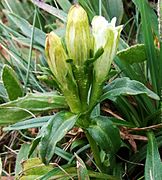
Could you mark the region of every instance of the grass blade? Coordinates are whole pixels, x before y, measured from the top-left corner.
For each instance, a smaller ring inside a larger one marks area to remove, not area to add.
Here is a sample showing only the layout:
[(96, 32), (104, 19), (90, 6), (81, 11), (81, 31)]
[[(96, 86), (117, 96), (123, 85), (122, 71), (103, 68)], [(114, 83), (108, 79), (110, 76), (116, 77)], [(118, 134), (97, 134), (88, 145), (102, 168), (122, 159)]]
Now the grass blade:
[(44, 10), (53, 15), (61, 20), (66, 23), (67, 19), (67, 14), (63, 11), (54, 7), (51, 6), (41, 1), (33, 0), (32, 1), (33, 3), (40, 8)]
[(32, 58), (32, 54), (33, 44), (34, 36), (35, 26), (37, 13), (37, 9), (35, 7), (33, 22), (32, 30), (31, 35), (31, 39), (29, 53), (28, 62), (27, 71), (26, 78), (25, 82), (24, 87), (25, 92), (27, 92), (27, 86), (29, 77), (30, 69), (31, 62)]
[(139, 9), (141, 14), (141, 18), (143, 31), (144, 40), (146, 48), (147, 60), (148, 60), (147, 63), (148, 69), (150, 73), (150, 80), (152, 84), (153, 88), (153, 89), (156, 93), (160, 94), (158, 87), (160, 85), (156, 84), (158, 83), (159, 76), (158, 71), (159, 62), (157, 60), (157, 56), (154, 44), (153, 36), (152, 31), (151, 13), (153, 13), (153, 10), (150, 9), (148, 2), (145, 1), (147, 0), (133, 0), (133, 1)]
[(150, 180), (162, 180), (162, 164), (158, 150), (158, 148), (156, 140), (154, 135), (153, 132), (149, 132), (148, 135), (148, 139), (147, 154), (145, 168), (145, 179)]

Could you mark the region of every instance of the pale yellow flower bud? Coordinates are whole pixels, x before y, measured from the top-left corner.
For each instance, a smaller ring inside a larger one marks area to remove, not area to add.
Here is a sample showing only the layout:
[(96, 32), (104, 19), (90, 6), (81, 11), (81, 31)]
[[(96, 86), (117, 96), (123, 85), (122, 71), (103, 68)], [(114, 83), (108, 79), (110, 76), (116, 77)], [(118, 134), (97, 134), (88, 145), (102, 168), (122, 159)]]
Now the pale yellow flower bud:
[(74, 62), (74, 64), (79, 66), (84, 64), (84, 63), (90, 56), (91, 42), (90, 27), (88, 21), (87, 13), (86, 12), (82, 7), (77, 4), (73, 6), (72, 6), (69, 11), (68, 16), (66, 31), (66, 43), (69, 56)]
[(53, 32), (52, 32), (47, 35), (45, 49), (47, 58), (47, 62), (48, 62), (50, 68), (59, 84), (60, 84), (64, 83), (66, 76), (67, 73), (70, 72), (71, 67), (70, 66), (66, 61), (68, 58), (66, 53), (62, 45), (61, 39)]
[(62, 45), (61, 39), (53, 32), (52, 32), (47, 36), (46, 41), (45, 49), (46, 53), (47, 61), (52, 72), (58, 85), (62, 91), (72, 112), (77, 113), (78, 113), (81, 111), (79, 95), (78, 94), (78, 88), (72, 73), (71, 65), (65, 61), (69, 58), (68, 57)]

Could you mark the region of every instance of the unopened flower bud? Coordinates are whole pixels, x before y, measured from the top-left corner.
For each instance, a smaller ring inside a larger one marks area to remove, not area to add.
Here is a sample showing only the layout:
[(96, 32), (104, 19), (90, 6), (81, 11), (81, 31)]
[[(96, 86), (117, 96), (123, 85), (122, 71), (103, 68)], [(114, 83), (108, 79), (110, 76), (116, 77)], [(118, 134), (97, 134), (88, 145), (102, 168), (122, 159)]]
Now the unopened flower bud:
[(92, 23), (92, 31), (94, 38), (94, 49), (95, 53), (101, 46), (104, 50), (104, 52), (99, 59), (95, 62), (94, 67), (96, 81), (101, 82), (101, 83), (106, 80), (111, 64), (116, 53), (119, 41), (120, 35), (122, 28), (122, 26), (119, 26), (115, 27), (116, 19), (117, 18), (113, 18), (110, 23), (103, 17), (101, 16), (97, 16), (93, 18)]
[(122, 28), (122, 26), (119, 26), (115, 27), (116, 19), (117, 18), (113, 18), (111, 22), (109, 24), (108, 22), (104, 17), (100, 16), (97, 16), (93, 18), (92, 23), (92, 31), (94, 39), (94, 52), (98, 52), (96, 51), (100, 48), (103, 48), (104, 50), (103, 54), (94, 62), (94, 68), (93, 73), (94, 71), (93, 78), (93, 82), (90, 100), (90, 103), (92, 107), (94, 106), (101, 94), (103, 86), (103, 84), (105, 81), (108, 75), (111, 65), (116, 53), (119, 41), (120, 35)]
[(74, 64), (79, 66), (84, 64), (84, 60), (85, 62), (90, 56), (91, 43), (90, 28), (88, 21), (88, 17), (86, 12), (82, 7), (77, 4), (73, 6), (72, 6), (69, 11), (68, 16), (66, 32), (66, 43), (69, 56), (69, 58), (73, 59), (74, 63)]
[(80, 106), (80, 101), (78, 93), (78, 89), (77, 85), (73, 76), (72, 70), (70, 64), (65, 61), (69, 58), (68, 57), (64, 49), (60, 38), (53, 32), (52, 32), (47, 36), (46, 41), (45, 49), (47, 60), (47, 61), (52, 72), (58, 85), (62, 91), (70, 108), (73, 113), (79, 113), (81, 109)]
[(51, 32), (51, 33), (47, 35), (46, 41), (45, 52), (46, 50), (47, 61), (51, 70), (54, 75), (54, 76), (59, 84), (60, 84), (64, 83), (67, 72), (71, 71), (70, 70), (69, 64), (66, 61), (68, 58), (66, 53), (62, 45), (61, 39), (53, 32)]

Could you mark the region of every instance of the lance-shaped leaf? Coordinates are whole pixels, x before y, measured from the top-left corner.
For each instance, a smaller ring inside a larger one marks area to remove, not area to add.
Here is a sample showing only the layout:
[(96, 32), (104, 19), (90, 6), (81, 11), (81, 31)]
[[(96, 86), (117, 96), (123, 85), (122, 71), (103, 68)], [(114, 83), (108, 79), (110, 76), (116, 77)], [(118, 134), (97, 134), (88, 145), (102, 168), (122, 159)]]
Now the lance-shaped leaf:
[(22, 168), (21, 163), (26, 160), (28, 159), (28, 154), (30, 146), (30, 144), (25, 143), (23, 144), (22, 144), (20, 149), (17, 155), (16, 159), (15, 174), (18, 175), (22, 170)]
[(19, 122), (16, 123), (7, 127), (5, 127), (4, 126), (3, 131), (19, 130), (33, 128), (41, 127), (47, 123), (52, 116), (45, 116), (41, 117), (31, 118), (31, 119)]
[(159, 96), (149, 89), (146, 86), (139, 82), (135, 80), (130, 80), (129, 78), (125, 77), (121, 78), (118, 78), (113, 81), (106, 86), (105, 86), (104, 90), (104, 94), (101, 97), (101, 101), (105, 100), (103, 99), (109, 99), (114, 100), (118, 97), (116, 96), (127, 95), (134, 95), (145, 94), (149, 97), (156, 100), (159, 100)]
[(7, 65), (6, 64), (3, 68), (2, 79), (3, 79), (3, 83), (5, 87), (10, 100), (15, 100), (19, 97), (22, 97), (23, 95), (23, 88), (16, 74), (13, 70), (12, 68)]
[[(64, 166), (58, 167), (52, 168), (54, 169), (50, 171), (40, 178), (40, 180), (53, 179), (53, 180), (58, 179), (68, 180), (74, 178), (74, 179), (78, 179), (77, 174), (77, 172), (76, 167), (72, 167), (67, 165), (62, 165)], [(103, 173), (92, 171), (88, 171), (89, 177), (93, 178), (92, 179), (96, 178), (95, 179), (112, 180), (120, 180), (120, 178), (119, 177), (110, 175)]]
[(121, 141), (119, 131), (118, 129), (112, 122), (109, 118), (101, 116), (99, 116), (94, 118), (93, 118), (91, 122), (92, 122), (90, 126), (88, 127), (88, 131), (92, 137), (101, 148), (107, 152), (110, 153), (110, 152), (115, 153), (119, 148), (121, 144)]
[(67, 104), (64, 96), (61, 96), (56, 93), (52, 92), (53, 93), (43, 93), (27, 94), (25, 97), (19, 98), (16, 100), (6, 103), (0, 105), (0, 125), (11, 124), (24, 120), (40, 113), (49, 111), (49, 110), (69, 108)]
[(40, 147), (40, 155), (42, 159), (42, 161), (46, 164), (48, 164), (55, 152), (56, 145), (66, 134), (74, 125), (76, 121), (78, 118), (78, 116), (68, 112), (59, 112), (48, 122), (44, 130), (44, 133), (41, 138)]
[(121, 61), (128, 64), (139, 63), (143, 62), (147, 59), (145, 51), (145, 45), (143, 44), (137, 44), (135, 45), (125, 49), (118, 52), (117, 55), (120, 59), (121, 60), (123, 60)]
[[(7, 12), (5, 11), (7, 16), (13, 21), (18, 28), (20, 28), (23, 34), (28, 37), (31, 38), (32, 27), (28, 21), (24, 20), (25, 19), (13, 13), (7, 11)], [(46, 34), (42, 31), (39, 29), (35, 27), (34, 41), (40, 45), (44, 47), (45, 41), (45, 36)]]
[(41, 177), (42, 176), (53, 169), (53, 166), (51, 165), (45, 166), (41, 161), (39, 158), (32, 158), (27, 160), (22, 163), (22, 171), (18, 177), (17, 175), (17, 179), (23, 180), (28, 179), (28, 180), (37, 179), (37, 178), (40, 179)]

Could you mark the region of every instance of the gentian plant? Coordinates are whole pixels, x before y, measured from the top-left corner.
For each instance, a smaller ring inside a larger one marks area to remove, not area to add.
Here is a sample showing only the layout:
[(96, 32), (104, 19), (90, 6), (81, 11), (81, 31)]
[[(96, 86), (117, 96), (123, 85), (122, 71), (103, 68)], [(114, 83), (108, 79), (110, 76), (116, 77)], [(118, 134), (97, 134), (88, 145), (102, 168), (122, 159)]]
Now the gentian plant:
[[(86, 134), (90, 144), (93, 148), (95, 154), (94, 155), (97, 165), (101, 168), (101, 164), (97, 144), (94, 140), (98, 134), (93, 132), (96, 130), (92, 127), (90, 127), (92, 124), (91, 113), (94, 107), (98, 104), (103, 88), (105, 81), (107, 80), (112, 61), (116, 54), (117, 49), (122, 28), (122, 26), (115, 26), (116, 20), (114, 17), (110, 23), (102, 16), (95, 16), (92, 21), (92, 27), (90, 27), (87, 14), (83, 8), (77, 4), (72, 6), (69, 12), (68, 17), (65, 37), (64, 41), (53, 32), (47, 34), (45, 50), (48, 64), (53, 74), (54, 78), (58, 85), (66, 100), (71, 112), (77, 115), (77, 119), (76, 124), (84, 130)], [(117, 128), (112, 126), (112, 128), (119, 140), (119, 132)], [(106, 133), (105, 122), (101, 120)], [(120, 146), (120, 139), (117, 145), (119, 149)], [(94, 121), (93, 123), (99, 123)], [(103, 136), (107, 136), (106, 134)], [(113, 149), (109, 149), (110, 151)], [(50, 158), (52, 158), (52, 154)]]
[[(13, 99), (10, 89), (6, 86), (7, 93), (11, 95), (10, 102), (2, 104), (0, 108), (1, 119), (0, 124), (3, 125), (19, 122), (3, 129), (6, 130), (15, 130), (22, 128), (27, 127), (42, 127), (32, 144), (29, 153), (29, 158), (39, 143), (39, 154), (43, 163), (48, 165), (55, 154), (59, 155), (58, 146), (58, 142), (63, 139), (66, 134), (74, 127), (82, 129), (87, 139), (93, 155), (92, 161), (99, 172), (106, 174), (97, 176), (107, 179), (118, 179), (120, 178), (104, 175), (108, 174), (114, 175), (113, 169), (118, 170), (115, 166), (116, 157), (115, 155), (121, 147), (122, 141), (120, 135), (120, 129), (116, 126), (121, 126), (134, 127), (131, 123), (120, 119), (100, 115), (100, 103), (107, 98), (115, 103), (118, 96), (137, 95), (142, 94), (159, 101), (159, 97), (141, 83), (135, 80), (131, 80), (127, 77), (118, 78), (108, 83), (110, 69), (118, 48), (122, 26), (115, 26), (116, 20), (115, 16), (109, 23), (103, 16), (95, 16), (92, 20), (91, 25), (89, 25), (88, 17), (86, 12), (80, 5), (76, 4), (70, 8), (67, 19), (67, 23), (65, 36), (61, 38), (53, 32), (47, 34), (45, 45), (45, 54), (53, 79), (57, 84), (57, 92), (35, 93), (30, 93), (23, 97), (23, 93), (17, 95)], [(22, 87), (18, 82), (14, 73), (8, 66), (4, 66), (2, 75), (4, 85), (8, 83), (7, 79), (11, 79), (12, 85), (14, 81), (16, 86), (22, 92)], [(77, 154), (69, 160), (65, 153), (64, 159), (71, 165), (76, 156), (78, 164), (78, 169), (84, 170), (82, 179), (88, 179), (84, 174), (86, 170), (84, 162), (79, 158)], [(50, 116), (38, 118), (30, 119), (33, 115), (38, 115), (44, 112), (48, 112), (55, 109), (64, 109)], [(140, 127), (136, 117), (135, 117), (135, 126)], [(98, 174), (86, 173), (94, 177)]]
[[(46, 42), (46, 46), (45, 50), (48, 64), (53, 74), (53, 76), (66, 100), (71, 112), (71, 116), (75, 116), (75, 120), (74, 124), (79, 127), (82, 128), (90, 144), (96, 164), (102, 172), (103, 168), (105, 170), (104, 159), (102, 163), (100, 156), (101, 150), (109, 154), (113, 154), (117, 152), (121, 144), (119, 129), (114, 125), (110, 119), (99, 115), (94, 116), (95, 107), (100, 101), (105, 99), (103, 92), (103, 88), (108, 77), (112, 62), (116, 54), (120, 37), (120, 34), (122, 30), (122, 26), (115, 26), (116, 18), (113, 18), (110, 23), (102, 16), (95, 16), (92, 21), (91, 26), (89, 24), (87, 15), (84, 9), (77, 4), (72, 6), (68, 15), (65, 38), (62, 39), (52, 32), (47, 35)], [(158, 96), (157, 96), (143, 85), (135, 81), (131, 82), (128, 78), (123, 81), (128, 80), (127, 85), (130, 84), (130, 89), (137, 85), (139, 91), (134, 94), (140, 94), (144, 93), (153, 98), (158, 100)], [(125, 90), (126, 92), (119, 93), (111, 92), (113, 86), (119, 88), (123, 82), (120, 82), (118, 78), (115, 83), (107, 87), (106, 91), (108, 91), (110, 96), (116, 96), (120, 94), (128, 94), (128, 89)], [(43, 152), (42, 158), (45, 163), (48, 163), (54, 154), (54, 147), (53, 151), (49, 150), (51, 155), (46, 152), (46, 156)]]

